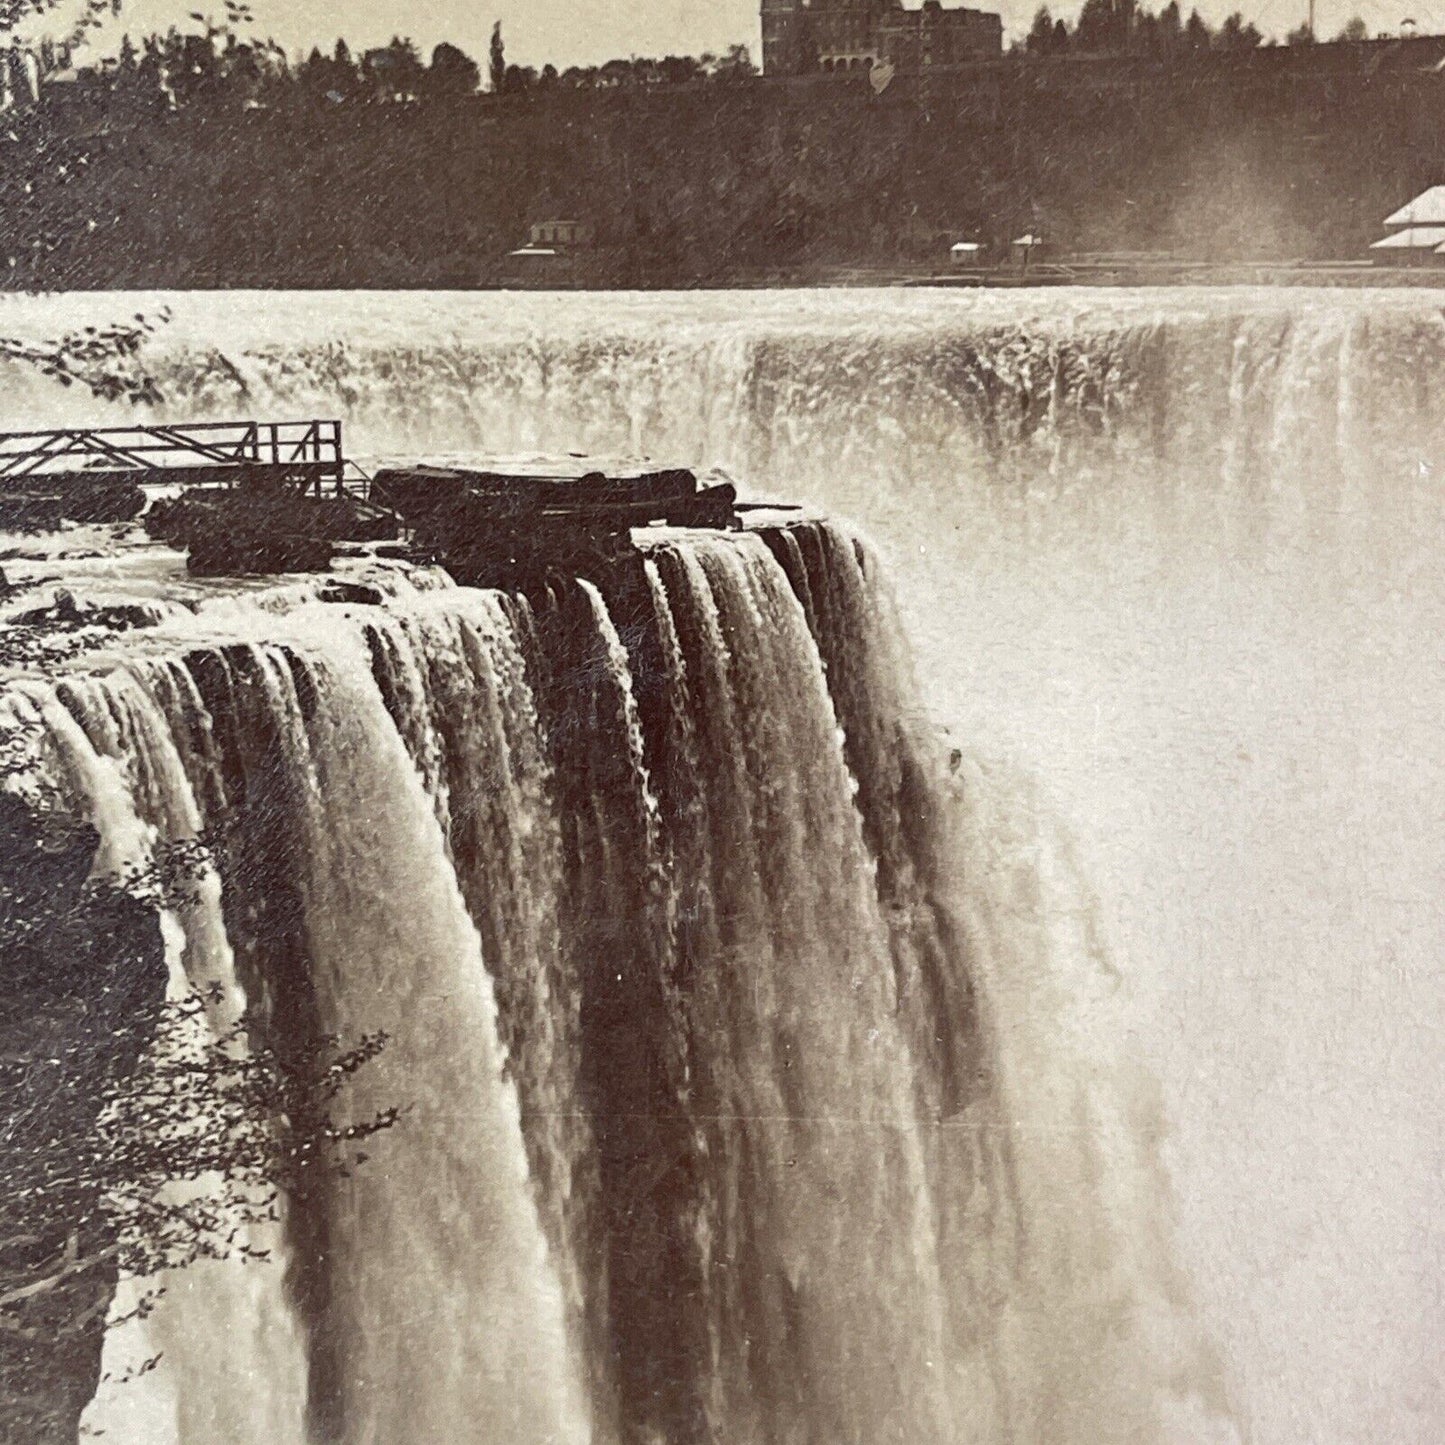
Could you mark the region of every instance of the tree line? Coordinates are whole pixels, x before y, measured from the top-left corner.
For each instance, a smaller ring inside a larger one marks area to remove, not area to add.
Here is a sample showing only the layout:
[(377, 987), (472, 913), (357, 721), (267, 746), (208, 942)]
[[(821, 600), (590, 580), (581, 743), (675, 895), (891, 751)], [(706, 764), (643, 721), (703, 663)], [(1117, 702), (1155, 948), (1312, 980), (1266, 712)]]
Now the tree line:
[(492, 32), (488, 69), (489, 87), (494, 93), (513, 94), (560, 89), (603, 89), (693, 84), (709, 81), (728, 82), (746, 79), (758, 74), (747, 45), (735, 44), (719, 55), (707, 51), (699, 56), (671, 54), (661, 58), (639, 57), (612, 59), (599, 66), (575, 66), (560, 70), (550, 62), (539, 68), (507, 63), (500, 21), (495, 24)]
[[(84, 46), (99, 17), (112, 9), (113, 0), (92, 0), (93, 20), (62, 38), (42, 40), (36, 49), (43, 100), (47, 91), (109, 103), (177, 108), (206, 103), (259, 108), (297, 101), (321, 104), (424, 103), (473, 96), (483, 89), (482, 67), (460, 48), (443, 40), (425, 57), (412, 39), (396, 35), (387, 45), (357, 53), (341, 38), (328, 51), (315, 46), (305, 57), (293, 58), (275, 41), (252, 34), (253, 15), (248, 5), (229, 0), (219, 21), (193, 12), (196, 28), (147, 35), (138, 42), (126, 34), (116, 54), (84, 64)], [(746, 45), (737, 44), (718, 54), (615, 59), (598, 66), (520, 66), (507, 61), (499, 22), (492, 32), (486, 88), (498, 95), (733, 82), (757, 74)], [(35, 0), (0, 0), (0, 36), (5, 33), (3, 6)]]
[(337, 103), (422, 101), (470, 95), (479, 89), (480, 67), (457, 47), (443, 41), (433, 49), (429, 63), (410, 39), (396, 37), (387, 45), (356, 56), (342, 39), (327, 53), (315, 47), (305, 58), (294, 62), (275, 41), (247, 36), (229, 17), (225, 23), (206, 22), (201, 29), (148, 35), (138, 43), (125, 35), (115, 56), (81, 66), (67, 47), (40, 46), (41, 100), (58, 89), (118, 102), (156, 103), (179, 107), (228, 101), (244, 106), (267, 106), (288, 98)]
[[(1046, 4), (1038, 8), (1026, 37), (1015, 49), (1031, 55), (1130, 53), (1167, 57), (1208, 51), (1241, 53), (1269, 43), (1258, 27), (1236, 10), (1214, 28), (1193, 8), (1186, 19), (1177, 0), (1172, 0), (1157, 14), (1128, 0), (1085, 0), (1074, 23), (1054, 15)], [(1365, 22), (1356, 15), (1336, 35), (1337, 41), (1356, 42), (1370, 38)], [(1286, 43), (1293, 46), (1313, 43), (1317, 38), (1307, 23), (1288, 33)]]
[[(472, 96), (485, 89), (498, 96), (538, 95), (553, 92), (671, 87), (746, 81), (758, 74), (747, 45), (735, 44), (719, 54), (619, 58), (589, 66), (523, 66), (508, 61), (500, 21), (493, 28), (486, 69), (456, 45), (441, 41), (426, 58), (412, 39), (396, 35), (387, 45), (355, 53), (343, 38), (327, 51), (315, 46), (305, 57), (292, 57), (272, 39), (255, 36), (253, 12), (243, 0), (227, 0), (220, 20), (192, 12), (195, 29), (172, 28), (136, 41), (125, 35), (116, 54), (82, 63), (96, 26), (119, 9), (119, 0), (86, 0), (80, 20), (58, 39), (46, 39), (36, 48), (42, 89), (105, 103), (173, 108), (206, 103), (257, 108), (288, 104), (424, 103)], [(1214, 27), (1195, 8), (1186, 16), (1175, 0), (1156, 13), (1129, 0), (1085, 0), (1073, 22), (1041, 5), (1026, 35), (1011, 48), (1015, 54), (1038, 55), (1132, 53), (1167, 57), (1202, 52), (1243, 52), (1270, 42), (1238, 10)], [(0, 37), (35, 7), (50, 8), (57, 0), (0, 0)], [(1368, 39), (1367, 26), (1356, 16), (1335, 37), (1345, 42)], [(1317, 37), (1303, 25), (1286, 36), (1290, 45), (1310, 44)]]

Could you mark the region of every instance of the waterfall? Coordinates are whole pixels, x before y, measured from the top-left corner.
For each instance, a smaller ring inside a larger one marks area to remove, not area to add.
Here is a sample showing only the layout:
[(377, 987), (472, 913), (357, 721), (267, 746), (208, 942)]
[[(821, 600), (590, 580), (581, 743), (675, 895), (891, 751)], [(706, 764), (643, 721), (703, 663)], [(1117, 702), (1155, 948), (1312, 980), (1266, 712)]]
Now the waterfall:
[[(99, 681), (65, 682), (35, 703), (47, 734), (100, 831), (104, 866), (132, 861), (148, 839), (195, 836), (205, 811), (236, 825), (225, 920), (219, 880), (210, 879), (193, 917), (175, 920), (177, 990), (220, 981), (235, 999), (244, 994), (226, 929), (259, 931), (244, 943), (257, 997), (274, 997), (273, 1028), (293, 1027), (302, 997), (325, 1032), (347, 1037), (386, 1028), (395, 1042), (348, 1102), (360, 1118), (399, 1102), (410, 1122), (378, 1146), (376, 1168), (357, 1171), (323, 1201), (295, 1201), (292, 1235), (265, 1265), (201, 1264), (180, 1272), (153, 1315), (113, 1337), (113, 1373), (157, 1350), (162, 1368), (102, 1393), (91, 1427), (139, 1440), (264, 1442), (391, 1439), (584, 1440), (585, 1408), (568, 1368), (560, 1296), (531, 1199), (514, 1089), (504, 1078), (492, 986), (429, 803), (353, 637), (353, 649), (307, 656), (249, 644), (187, 655), (161, 666), (137, 663)], [(242, 910), (248, 870), (264, 885), (276, 851), (285, 853), (293, 897)], [(302, 1215), (322, 1207), (320, 1226)]]
[[(164, 1354), (167, 1368), (150, 1389), (105, 1382), (90, 1413), (91, 1427), (124, 1438), (180, 1443), (201, 1438), (241, 1445), (265, 1435), (280, 1441), (302, 1439), (306, 1387), (297, 1321), (284, 1296), (280, 1275), (286, 1246), (270, 1230), (250, 1226), (241, 1245), (278, 1254), (275, 1267), (248, 1271), (237, 1263), (201, 1260), (170, 1284), (165, 1303), (155, 1316), (136, 1321), (109, 1353), (107, 1374), (118, 1383), (155, 1354)], [(196, 838), (202, 818), (168, 704), (186, 695), (189, 680), (179, 667), (143, 664), (109, 678), (70, 680), (33, 699), (40, 721), (53, 742), (70, 790), (88, 799), (102, 844), (96, 867), (109, 872), (147, 862), (156, 839), (175, 842)], [(203, 878), (192, 903), (163, 918), (172, 997), (221, 991), (198, 1028), (220, 1033), (237, 1020), (244, 1004), (222, 915), (220, 883), (213, 871)], [(123, 1281), (116, 1312), (128, 1315), (144, 1297), (145, 1286)], [(253, 1387), (258, 1377), (269, 1383), (262, 1396)]]
[[(15, 684), (113, 868), (225, 819), (215, 867), (186, 916), (169, 918), (174, 992), (221, 983), (217, 1029), (251, 1003), (270, 1039), (314, 1026), (345, 1039), (385, 1029), (391, 1044), (347, 1089), (347, 1114), (404, 1109), (364, 1166), (288, 1200), (266, 1263), (223, 1261), (180, 1272), (151, 1317), (119, 1326), (106, 1345), (109, 1371), (159, 1353), (154, 1372), (101, 1390), (88, 1423), (139, 1442), (645, 1442), (779, 1445), (1164, 1439), (1171, 1411), (1224, 1418), (1213, 1367), (1168, 1264), (1148, 1150), (1125, 1095), (1097, 1090), (1098, 1064), (1061, 1048), (1052, 949), (1096, 992), (1109, 971), (1054, 923), (1054, 900), (987, 902), (992, 883), (969, 878), (965, 815), (987, 806), (984, 776), (952, 777), (919, 708), (877, 559), (838, 527), (812, 523), (742, 535), (660, 540), (603, 591), (581, 582), (531, 599), (463, 589), (396, 591), (387, 604), (244, 610), (236, 601), (163, 623), (105, 673)], [(1070, 894), (1064, 881), (1018, 862), (1031, 889)]]
[[(5, 562), (6, 574), (62, 571), (86, 592), (162, 604), (145, 641), (116, 642), (54, 695), (84, 736), (65, 745), (117, 860), (192, 825), (155, 805), (156, 778), (183, 779), (201, 823), (235, 811), (216, 866), (234, 996), (280, 1021), (391, 1027), (394, 1015), (335, 994), (347, 941), (313, 938), (313, 903), (345, 919), (384, 855), (480, 960), (470, 1063), (512, 1125), (515, 1196), (494, 1180), (497, 1216), (528, 1239), (507, 1308), (534, 1321), (532, 1366), (487, 1399), (600, 1441), (1027, 1440), (1438, 1439), (1445, 1401), (1420, 1342), (1440, 1332), (1434, 1114), (1444, 1079), (1432, 1030), (1442, 912), (1443, 670), (1441, 312), (1426, 292), (1203, 290), (829, 293), (83, 298), (84, 311), (174, 310), (146, 353), (174, 418), (338, 414), (364, 460), (583, 450), (726, 468), (752, 496), (804, 502), (861, 527), (794, 525), (704, 542), (654, 537), (644, 566), (611, 588), (521, 599), (395, 580), (381, 608), (321, 606), (295, 583), (218, 595), (154, 555)], [(272, 1274), (234, 1290), (224, 1318), (314, 1440), (384, 1428), (405, 1362), (352, 1233), (382, 1202), (400, 1133), (347, 1188), (288, 1208)], [(344, 860), (314, 841), (361, 835), (319, 781), (362, 752), (326, 723), (322, 703), (370, 720), (368, 758), (405, 793), (407, 828)], [(91, 403), (6, 365), (0, 395), (13, 426), (97, 419)], [(377, 1262), (450, 1259), (421, 1214), (382, 1232)], [(79, 316), (75, 297), (10, 301), (10, 331), (57, 335)], [(198, 917), (167, 924), (174, 965), (217, 958), (213, 926)], [(483, 1265), (447, 1280), (435, 1320), (496, 1281)], [(132, 1398), (179, 1398), (178, 1354)], [(83, 696), (129, 689), (118, 732)], [(505, 1373), (489, 1342), (456, 1330), (457, 1352)], [(354, 932), (385, 955), (388, 933), (370, 917)], [(455, 1428), (412, 1408), (406, 1429)]]

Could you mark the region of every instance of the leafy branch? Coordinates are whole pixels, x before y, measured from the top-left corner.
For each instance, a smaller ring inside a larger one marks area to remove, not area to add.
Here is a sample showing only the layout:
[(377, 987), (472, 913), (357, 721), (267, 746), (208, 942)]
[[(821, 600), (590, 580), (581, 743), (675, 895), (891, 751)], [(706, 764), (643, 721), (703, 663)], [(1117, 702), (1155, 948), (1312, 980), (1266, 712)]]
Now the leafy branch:
[(179, 840), (158, 849), (150, 861), (110, 876), (90, 877), (99, 840), (93, 828), (67, 820), (58, 801), (34, 786), (42, 742), (35, 727), (20, 727), (0, 739), (0, 954), (6, 958), (15, 1016), (0, 1034), (0, 1165), (7, 1187), (0, 1209), (0, 1339), (61, 1340), (94, 1331), (119, 1273), (144, 1280), (202, 1259), (265, 1258), (254, 1231), (280, 1220), (284, 1199), (366, 1163), (368, 1141), (399, 1122), (400, 1106), (354, 1116), (343, 1105), (348, 1082), (382, 1053), (388, 1038), (377, 1032), (349, 1041), (316, 1032), (273, 1040), (263, 1021), (251, 1014), (229, 1017), (227, 991), (219, 982), (179, 998), (165, 998), (157, 915), (194, 908), (214, 866), (207, 838)]
[[(107, 1265), (142, 1279), (204, 1259), (266, 1258), (247, 1238), (254, 1227), (277, 1223), (282, 1193), (301, 1187), (317, 1170), (344, 1176), (366, 1160), (365, 1141), (395, 1125), (402, 1111), (392, 1107), (356, 1121), (343, 1121), (333, 1110), (350, 1077), (377, 1058), (388, 1042), (385, 1033), (368, 1034), (347, 1048), (335, 1037), (318, 1037), (284, 1051), (249, 1047), (253, 1021), (244, 1019), (212, 1038), (207, 1018), (216, 999), (194, 996), (165, 1004), (139, 1069), (110, 1081), (95, 1128), (78, 1138), (55, 1126), (47, 1112), (10, 1120), (4, 1139), (11, 1208), (37, 1219), (65, 1217), (72, 1225), (60, 1249), (36, 1256), (36, 1235), (19, 1233), (0, 1241), (0, 1330), (24, 1327), (21, 1307)], [(84, 1326), (84, 1319), (62, 1319), (62, 1331)]]
[(66, 388), (79, 385), (97, 399), (108, 401), (127, 400), (136, 405), (157, 405), (163, 399), (158, 384), (141, 360), (143, 345), (172, 315), (167, 307), (154, 317), (138, 313), (129, 321), (101, 326), (87, 326), (50, 340), (35, 342), (0, 336), (0, 358), (34, 366)]

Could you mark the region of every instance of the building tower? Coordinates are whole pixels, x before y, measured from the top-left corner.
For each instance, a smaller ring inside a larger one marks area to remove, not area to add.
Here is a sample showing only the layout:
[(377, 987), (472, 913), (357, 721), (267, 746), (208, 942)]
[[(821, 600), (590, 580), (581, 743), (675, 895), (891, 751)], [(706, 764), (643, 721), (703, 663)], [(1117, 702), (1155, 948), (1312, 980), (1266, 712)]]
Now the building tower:
[(764, 72), (774, 74), (798, 73), (818, 69), (830, 71), (865, 68), (878, 60), (878, 32), (884, 16), (896, 5), (896, 0), (761, 0)]
[(764, 74), (782, 74), (793, 73), (798, 69), (797, 58), (799, 35), (799, 13), (802, 8), (801, 0), (761, 0), (762, 70)]

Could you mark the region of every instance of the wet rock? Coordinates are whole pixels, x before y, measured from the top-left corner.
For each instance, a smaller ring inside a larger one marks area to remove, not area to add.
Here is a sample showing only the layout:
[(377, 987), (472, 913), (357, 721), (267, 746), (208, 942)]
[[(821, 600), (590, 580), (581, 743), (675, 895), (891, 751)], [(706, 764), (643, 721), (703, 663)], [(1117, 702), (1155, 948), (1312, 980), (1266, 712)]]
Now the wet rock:
[[(33, 809), (14, 794), (0, 793), (0, 956), (5, 962), (5, 1008), (0, 1011), (0, 1087), (10, 1157), (80, 1145), (91, 1136), (111, 1079), (136, 1065), (164, 996), (168, 975), (157, 911), (117, 889), (90, 881), (100, 836), (92, 826)], [(8, 1312), (9, 1328), (0, 1332), (0, 1441), (44, 1445), (76, 1441), (81, 1413), (99, 1381), (105, 1315), (117, 1278), (113, 1265), (90, 1270)], [(8, 1195), (0, 1199), (0, 1268), (13, 1284), (45, 1278), (70, 1246), (91, 1249), (103, 1242), (84, 1233), (94, 1215), (93, 1190), (78, 1188), (43, 1202)]]
[(140, 515), (145, 506), (146, 496), (139, 484), (108, 481), (104, 483), (74, 483), (61, 494), (63, 514), (68, 519), (80, 522), (99, 523), (113, 523), (128, 522)]
[(67, 589), (56, 589), (52, 605), (17, 614), (10, 620), (15, 626), (67, 631), (95, 627), (119, 631), (154, 625), (156, 620), (153, 609), (141, 604), (101, 604), (78, 599)]
[(66, 516), (61, 497), (51, 494), (23, 492), (0, 495), (0, 530), (29, 533), (59, 530)]
[(330, 603), (380, 606), (385, 602), (385, 596), (379, 588), (365, 584), (346, 581), (334, 581), (321, 587), (316, 594), (317, 600)]

